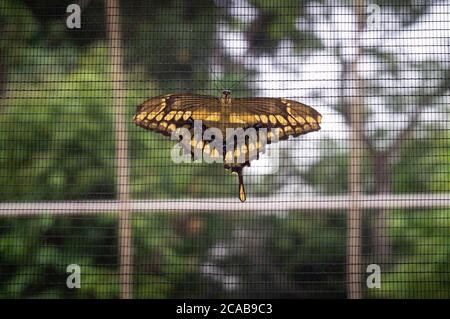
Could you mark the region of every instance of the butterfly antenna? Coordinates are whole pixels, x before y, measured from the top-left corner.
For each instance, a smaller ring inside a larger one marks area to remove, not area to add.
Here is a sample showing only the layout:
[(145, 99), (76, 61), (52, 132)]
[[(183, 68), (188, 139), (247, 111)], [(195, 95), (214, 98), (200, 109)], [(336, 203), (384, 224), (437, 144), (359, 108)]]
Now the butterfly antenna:
[(233, 86), (230, 90), (233, 91), (237, 86), (238, 85), (250, 75), (249, 71), (247, 74), (245, 74), (242, 76), (241, 77)]
[(220, 92), (221, 90), (220, 86), (219, 88), (217, 84), (218, 80), (218, 77), (216, 77), (210, 65), (210, 72), (212, 76), (213, 85), (216, 90)]

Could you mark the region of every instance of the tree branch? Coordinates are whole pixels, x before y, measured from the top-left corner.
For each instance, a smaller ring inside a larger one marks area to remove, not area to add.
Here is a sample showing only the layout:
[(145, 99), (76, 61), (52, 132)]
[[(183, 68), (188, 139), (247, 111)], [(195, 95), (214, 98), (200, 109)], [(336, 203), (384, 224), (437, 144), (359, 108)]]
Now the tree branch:
[[(341, 114), (343, 115), (346, 122), (350, 124), (350, 115), (349, 111), (350, 107), (350, 103), (346, 100), (345, 95), (346, 97), (345, 91), (347, 88), (347, 74), (349, 74), (351, 69), (351, 63), (347, 62), (343, 57), (341, 53), (341, 48), (339, 44), (336, 51), (336, 55), (342, 66), (342, 74), (341, 85), (339, 89), (340, 91), (341, 103), (342, 107)], [(363, 129), (360, 135), (366, 150), (372, 155), (374, 155), (376, 151), (372, 140), (365, 133), (364, 126), (365, 128), (365, 120), (361, 125)], [(364, 119), (364, 117), (361, 118)]]
[(422, 95), (416, 105), (415, 110), (409, 118), (408, 123), (405, 129), (401, 131), (399, 135), (395, 138), (393, 143), (384, 151), (387, 156), (391, 156), (395, 152), (402, 146), (403, 142), (409, 138), (417, 126), (419, 122), (420, 118), (427, 106), (431, 105), (434, 98), (443, 96), (449, 90), (450, 86), (450, 70), (447, 70), (444, 75), (444, 79), (439, 87), (432, 94)]

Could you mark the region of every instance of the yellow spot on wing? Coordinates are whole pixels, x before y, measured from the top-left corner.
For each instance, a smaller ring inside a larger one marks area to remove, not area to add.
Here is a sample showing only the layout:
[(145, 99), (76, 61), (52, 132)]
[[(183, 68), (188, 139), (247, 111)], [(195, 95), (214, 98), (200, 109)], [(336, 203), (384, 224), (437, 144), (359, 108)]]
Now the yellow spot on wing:
[(182, 111), (178, 111), (178, 112), (175, 117), (176, 122), (177, 121), (182, 117), (184, 112)]
[(313, 123), (309, 123), (309, 124), (313, 130), (315, 130), (319, 129), (319, 124), (316, 122), (311, 122)]
[(287, 125), (288, 124), (286, 119), (282, 116), (280, 115), (276, 115), (276, 118), (278, 121), (279, 122), (283, 125)]
[(277, 122), (276, 117), (273, 115), (269, 115), (269, 119), (272, 124), (276, 124)]
[(268, 117), (267, 116), (263, 114), (264, 115), (260, 115), (261, 121), (262, 122), (265, 124), (269, 123), (268, 122)]
[(246, 123), (245, 119), (240, 116), (239, 115), (235, 113), (231, 113), (229, 116), (229, 123), (233, 123), (246, 124)]
[(296, 125), (298, 124), (292, 116), (288, 116), (287, 118), (290, 124), (295, 126)]
[(183, 120), (187, 121), (190, 117), (191, 117), (192, 113), (191, 111), (186, 111), (183, 116)]
[(146, 112), (145, 112), (138, 114), (136, 117), (137, 119), (141, 121), (145, 119), (148, 113)]
[(220, 113), (216, 112), (214, 112), (210, 114), (205, 118), (205, 121), (210, 121), (219, 122), (221, 117)]
[(161, 121), (164, 115), (164, 113), (160, 113), (155, 119), (157, 121)]
[(291, 126), (287, 126), (283, 128), (285, 129), (283, 130), (287, 133), (285, 134), (292, 134), (294, 132), (292, 127)]
[(156, 109), (150, 113), (148, 114), (147, 119), (150, 120), (151, 120), (165, 108), (165, 104), (161, 105)]
[(303, 117), (299, 116), (295, 116), (295, 120), (301, 124), (302, 125), (306, 123), (305, 119)]
[(174, 132), (176, 129), (176, 125), (174, 124), (170, 124), (167, 128), (168, 131), (170, 132)]
[(168, 121), (172, 120), (176, 114), (178, 112), (176, 111), (172, 111), (170, 112), (165, 116), (165, 120)]
[(322, 120), (322, 116), (318, 115), (320, 116), (317, 116), (317, 122), (320, 124)]
[(315, 123), (316, 122), (314, 118), (310, 116), (306, 116), (306, 121), (309, 123)]

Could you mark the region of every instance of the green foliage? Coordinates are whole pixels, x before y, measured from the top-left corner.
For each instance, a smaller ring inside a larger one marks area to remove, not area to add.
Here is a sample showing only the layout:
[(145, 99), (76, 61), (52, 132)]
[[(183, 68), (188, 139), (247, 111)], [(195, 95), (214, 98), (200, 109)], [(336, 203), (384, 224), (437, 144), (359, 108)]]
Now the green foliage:
[(435, 132), (425, 138), (412, 141), (406, 145), (402, 151), (402, 154), (394, 172), (394, 183), (395, 191), (400, 192), (450, 192), (450, 135), (448, 132), (436, 130)]
[[(116, 220), (114, 216), (103, 218), (83, 218), (79, 216), (56, 218), (45, 215), (38, 217), (15, 219), (0, 218), (0, 298), (28, 298), (53, 298), (57, 296), (67, 298), (110, 298), (118, 296), (118, 290), (116, 270)], [(78, 264), (82, 270), (82, 289), (69, 290), (66, 286), (66, 279), (68, 275), (65, 268), (71, 264)], [(106, 284), (98, 286), (99, 282)]]
[(390, 235), (394, 240), (396, 261), (389, 269), (382, 270), (381, 289), (373, 289), (369, 290), (369, 296), (379, 298), (441, 298), (446, 299), (450, 298), (450, 275), (448, 271), (450, 264), (450, 210), (431, 210), (429, 211), (416, 212), (400, 211), (391, 213), (390, 222)]
[(309, 30), (303, 30), (298, 25), (299, 18), (305, 16), (305, 12), (304, 7), (309, 3), (314, 1), (307, 0), (303, 1), (291, 0), (276, 1), (268, 0), (253, 0), (249, 2), (259, 10), (260, 14), (259, 18), (254, 22), (249, 34), (250, 38), (250, 42), (254, 49), (264, 51), (273, 52), (281, 41), (287, 39), (293, 41), (298, 51), (316, 49), (322, 47), (321, 39), (319, 39)]
[[(71, 73), (51, 73), (51, 77), (46, 77), (42, 69), (33, 76), (37, 78), (31, 81), (27, 75), (17, 76), (17, 82), (8, 84), (8, 103), (3, 114), (0, 118), (0, 130), (2, 134), (0, 141), (1, 156), (0, 175), (0, 185), (8, 185), (5, 191), (1, 192), (0, 198), (4, 200), (44, 200), (85, 198), (90, 196), (101, 197), (114, 197), (114, 137), (112, 127), (112, 119), (111, 98), (104, 92), (111, 92), (106, 70), (107, 65), (104, 60), (106, 56), (106, 50), (99, 46), (88, 50), (82, 54)], [(22, 86), (24, 82), (28, 83), (25, 94)], [(44, 50), (34, 55), (46, 54)], [(51, 70), (51, 62), (45, 67)], [(48, 95), (47, 92), (55, 92), (56, 95)], [(59, 63), (54, 60), (55, 65), (59, 68)], [(33, 92), (32, 98), (28, 92)], [(10, 183), (13, 176), (14, 182)]]
[(133, 12), (133, 19), (146, 19), (145, 23), (137, 24), (135, 29), (129, 32), (129, 37), (126, 38), (127, 50), (127, 64), (138, 62), (145, 65), (148, 71), (156, 78), (160, 80), (160, 84), (163, 89), (179, 90), (186, 89), (192, 90), (195, 88), (204, 87), (209, 71), (209, 63), (206, 59), (205, 52), (212, 52), (215, 38), (215, 24), (217, 15), (212, 1), (206, 0), (201, 3), (186, 1), (171, 1), (158, 4), (153, 7), (150, 21), (142, 12)]
[[(2, 32), (2, 41), (0, 41), (0, 50), (13, 50), (14, 53), (22, 53), (22, 46), (36, 38), (38, 31), (36, 27), (37, 22), (30, 10), (28, 10), (23, 2), (12, 0), (5, 0), (0, 6), (0, 29)], [(17, 63), (23, 55), (17, 54), (8, 54), (9, 58), (8, 63)]]
[[(104, 31), (101, 0), (83, 13), (86, 30), (69, 32), (58, 18), (45, 19), (48, 12), (35, 13), (21, 1), (6, 0), (0, 7), (0, 65), (7, 65), (7, 91), (0, 101), (0, 201), (84, 200), (88, 199), (115, 198), (115, 138), (113, 126), (115, 115), (109, 56)], [(225, 212), (221, 214), (204, 212), (181, 215), (142, 212), (133, 215), (134, 267), (134, 296), (140, 298), (195, 297), (345, 297), (346, 230), (345, 213), (320, 213), (290, 212), (283, 216), (257, 216)], [(226, 21), (234, 31), (243, 26), (230, 18), (212, 1), (170, 1), (152, 0), (152, 12), (141, 10), (146, 1), (124, 6), (123, 26), (125, 37), (126, 76), (123, 95), (128, 121), (132, 198), (181, 198), (237, 196), (236, 177), (224, 172), (221, 165), (188, 164), (176, 165), (169, 158), (174, 142), (132, 125), (131, 118), (136, 106), (148, 97), (177, 90), (217, 92), (210, 80), (208, 57), (213, 56), (217, 23)], [(115, 298), (119, 296), (117, 215), (112, 212), (104, 215), (79, 215), (59, 217), (44, 215), (38, 217), (0, 218), (0, 297), (44, 298), (53, 297), (78, 298)], [(418, 212), (396, 211), (389, 220), (389, 236), (394, 239), (395, 260), (383, 279), (382, 289), (368, 292), (368, 297), (449, 297), (449, 212), (445, 210)], [(416, 140), (405, 146), (392, 173), (394, 192), (449, 192), (450, 171), (449, 134), (443, 133)], [(255, 0), (250, 2), (261, 12), (261, 20), (254, 21), (247, 35), (253, 49), (273, 51), (285, 38), (294, 41), (299, 50), (310, 50), (323, 44), (307, 30), (299, 30), (296, 25), (308, 1), (279, 1)], [(302, 178), (325, 194), (347, 193), (348, 153), (322, 157)], [(230, 64), (220, 79), (224, 86), (233, 85), (249, 73), (241, 67), (237, 68), (225, 57), (225, 64)], [(69, 290), (65, 285), (68, 264), (79, 264), (82, 270), (82, 289)], [(204, 267), (208, 265), (233, 277), (239, 283), (249, 283), (233, 290), (222, 280), (209, 276)], [(392, 73), (396, 71), (394, 58), (381, 52), (368, 52), (379, 57)], [(365, 191), (371, 192), (371, 173), (367, 160), (364, 164)], [(251, 91), (243, 85), (237, 87), (236, 96), (251, 95)], [(264, 180), (255, 182), (267, 194), (272, 191), (263, 185), (273, 185)]]
[(333, 156), (325, 156), (309, 170), (305, 175), (306, 180), (311, 184), (320, 188), (320, 191), (326, 194), (345, 194), (347, 191), (347, 180), (348, 158), (347, 154), (340, 154)]

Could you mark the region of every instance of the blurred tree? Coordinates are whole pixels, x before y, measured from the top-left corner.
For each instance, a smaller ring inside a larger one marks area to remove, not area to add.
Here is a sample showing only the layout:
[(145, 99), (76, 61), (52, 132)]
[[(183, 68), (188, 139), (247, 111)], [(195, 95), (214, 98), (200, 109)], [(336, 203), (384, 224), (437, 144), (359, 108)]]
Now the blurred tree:
[[(423, 114), (432, 109), (438, 112), (440, 99), (449, 93), (450, 85), (450, 72), (445, 54), (437, 54), (418, 57), (413, 46), (405, 42), (403, 47), (412, 47), (407, 53), (412, 59), (404, 60), (405, 52), (395, 48), (395, 42), (390, 45), (383, 45), (384, 39), (403, 39), (403, 41), (415, 41), (409, 37), (408, 33), (440, 27), (431, 16), (438, 13), (439, 1), (431, 1), (418, 4), (409, 0), (401, 1), (393, 4), (388, 1), (376, 2), (380, 10), (375, 17), (378, 29), (371, 27), (368, 17), (372, 13), (368, 11), (364, 21), (368, 21), (359, 39), (355, 43), (348, 35), (356, 29), (351, 4), (345, 1), (337, 2), (284, 1), (281, 5), (270, 1), (249, 1), (255, 12), (255, 18), (240, 28), (247, 37), (248, 50), (235, 59), (250, 61), (249, 67), (255, 64), (251, 58), (256, 52), (265, 51), (267, 45), (272, 56), (271, 62), (267, 62), (275, 69), (280, 65), (279, 72), (298, 74), (309, 71), (291, 62), (287, 65), (284, 55), (279, 56), (276, 50), (281, 49), (281, 41), (290, 40), (301, 54), (289, 56), (300, 65), (311, 59), (316, 63), (335, 63), (339, 65), (336, 86), (310, 89), (310, 94), (318, 104), (333, 107), (343, 118), (348, 127), (351, 121), (350, 106), (355, 77), (352, 73), (352, 65), (356, 64), (359, 69), (358, 76), (364, 87), (364, 97), (360, 112), (364, 113), (362, 138), (366, 152), (364, 161), (369, 165), (369, 169), (364, 168), (365, 191), (371, 193), (380, 194), (393, 192), (391, 179), (393, 167), (400, 159), (399, 153), (404, 143), (413, 138), (416, 130), (424, 125)], [(389, 259), (391, 243), (385, 233), (387, 215), (380, 211), (373, 227), (373, 245), (375, 258), (380, 261)], [(355, 61), (355, 52), (359, 48), (363, 51), (359, 61)], [(337, 183), (333, 175), (333, 181), (328, 182), (329, 186), (346, 185), (341, 182)], [(330, 93), (337, 90), (338, 94), (330, 98)], [(310, 74), (304, 73), (303, 78), (307, 81)], [(413, 71), (416, 75), (415, 79), (410, 78)], [(316, 80), (323, 83), (331, 79)], [(267, 39), (272, 39), (272, 44), (268, 45)], [(342, 147), (329, 145), (337, 150)], [(404, 126), (397, 125), (399, 119)], [(335, 169), (345, 167), (339, 164)], [(340, 192), (349, 186), (343, 188), (335, 191)], [(367, 6), (373, 2), (366, 1)], [(383, 116), (390, 119), (381, 120)], [(372, 69), (366, 70), (370, 65)], [(340, 176), (344, 176), (341, 170)]]

